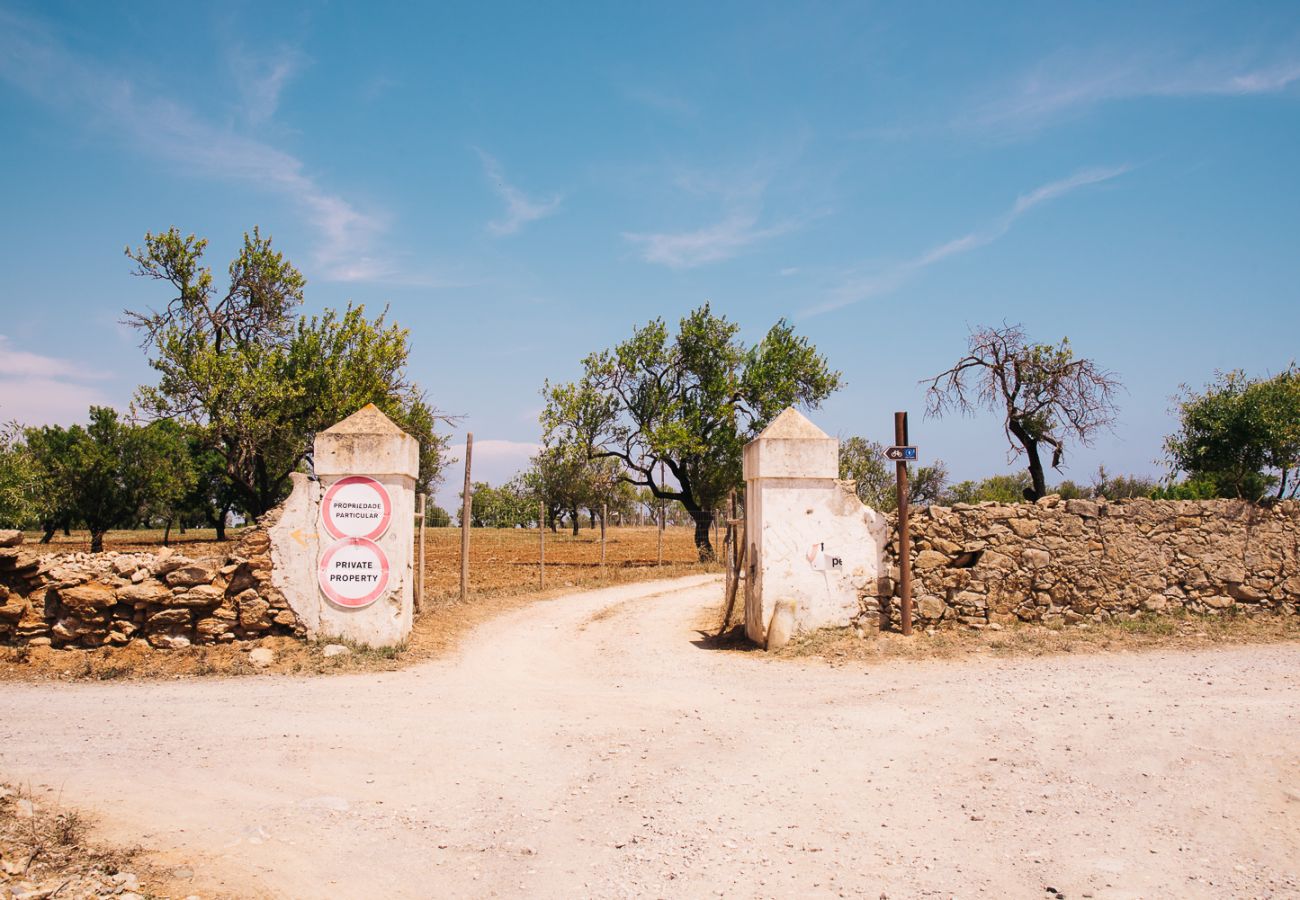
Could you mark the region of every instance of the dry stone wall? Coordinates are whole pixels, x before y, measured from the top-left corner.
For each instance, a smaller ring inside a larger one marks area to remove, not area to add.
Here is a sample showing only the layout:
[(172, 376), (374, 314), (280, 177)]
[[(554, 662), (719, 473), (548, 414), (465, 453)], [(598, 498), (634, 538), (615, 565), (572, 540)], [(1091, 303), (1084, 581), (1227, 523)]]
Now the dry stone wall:
[[(1035, 503), (932, 506), (912, 516), (914, 617), (921, 626), (985, 626), (1019, 620), (1049, 625), (1130, 618), (1140, 614), (1182, 610), (1194, 613), (1294, 614), (1300, 602), (1300, 504), (1292, 500), (1264, 508), (1240, 501), (1062, 500), (1054, 494)], [(862, 599), (862, 620), (874, 622), (882, 614), (898, 623), (898, 579), (896, 529), (891, 521), (891, 540), (886, 549), (890, 574)]]
[(271, 581), (270, 541), (265, 526), (246, 531), (225, 560), (197, 561), (166, 548), (157, 553), (39, 554), (23, 547), (21, 532), (0, 532), (0, 644), (92, 647), (124, 645), (141, 640), (156, 648), (170, 649), (256, 638), (272, 634), (302, 636), (302, 625)]

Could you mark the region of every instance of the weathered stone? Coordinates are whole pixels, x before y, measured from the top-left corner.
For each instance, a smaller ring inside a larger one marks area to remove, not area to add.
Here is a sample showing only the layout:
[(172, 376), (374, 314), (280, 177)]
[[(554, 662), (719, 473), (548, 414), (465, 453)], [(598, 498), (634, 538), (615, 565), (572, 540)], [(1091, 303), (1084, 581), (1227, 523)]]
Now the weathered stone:
[(1034, 568), (1041, 568), (1049, 564), (1051, 560), (1051, 554), (1045, 550), (1033, 548), (1027, 548), (1021, 552), (1021, 559), (1025, 565)]
[(1250, 603), (1258, 603), (1268, 598), (1267, 595), (1262, 591), (1255, 588), (1247, 584), (1229, 584), (1227, 587), (1227, 594), (1238, 601)]
[(158, 581), (151, 579), (143, 582), (123, 586), (117, 589), (116, 595), (120, 601), (131, 603), (155, 604), (164, 602), (173, 595), (167, 587)]
[(1167, 606), (1168, 602), (1167, 598), (1162, 594), (1154, 593), (1149, 595), (1142, 605), (1147, 611), (1156, 612), (1164, 611)]
[(192, 563), (190, 559), (176, 552), (170, 548), (162, 548), (156, 555), (150, 567), (155, 576), (164, 576), (175, 570)]
[(1093, 518), (1098, 517), (1098, 504), (1094, 501), (1079, 499), (1072, 499), (1065, 502), (1065, 507), (1068, 512), (1074, 515)]
[(111, 570), (120, 576), (128, 576), (132, 574), (137, 567), (135, 560), (131, 558), (119, 556), (113, 559), (110, 565)]
[(173, 587), (190, 587), (211, 583), (215, 577), (215, 572), (204, 566), (194, 563), (190, 563), (168, 572), (165, 577), (167, 584)]
[(149, 630), (168, 629), (183, 625), (188, 626), (193, 620), (191, 612), (184, 608), (172, 608), (162, 610), (150, 616), (147, 621), (147, 626)]
[(16, 623), (22, 619), (28, 608), (28, 601), (20, 595), (11, 593), (0, 585), (0, 624), (9, 623)]
[(249, 653), (249, 661), (255, 666), (262, 668), (268, 667), (274, 663), (276, 656), (274, 651), (267, 647), (258, 647)]
[(1204, 598), (1202, 602), (1207, 606), (1212, 608), (1221, 609), (1230, 607), (1235, 604), (1232, 597), (1224, 595), (1212, 595)]
[(940, 598), (933, 595), (924, 595), (917, 601), (917, 613), (924, 619), (935, 621), (941, 619), (947, 609), (946, 603)]
[(787, 645), (794, 634), (796, 621), (797, 603), (791, 598), (782, 598), (776, 601), (774, 612), (766, 630), (766, 650), (771, 651), (776, 651)]
[(192, 642), (188, 634), (175, 631), (155, 632), (148, 635), (148, 643), (157, 649), (178, 650), (190, 647)]
[(195, 607), (214, 607), (220, 605), (224, 599), (225, 593), (223, 588), (210, 584), (200, 584), (178, 595), (174, 595), (169, 601), (169, 605)]
[(917, 554), (913, 565), (916, 570), (921, 571), (945, 566), (948, 562), (948, 558), (945, 554), (932, 550), (925, 550)]
[(0, 547), (8, 548), (18, 546), (23, 543), (24, 537), (23, 532), (19, 530), (7, 529), (0, 531)]
[(285, 609), (276, 613), (272, 620), (274, 624), (289, 627), (295, 626), (299, 623), (297, 617), (290, 609)]
[(327, 644), (322, 651), (322, 657), (329, 658), (350, 654), (351, 650), (346, 646), (338, 644)]
[(1009, 521), (1009, 526), (1014, 533), (1023, 538), (1027, 538), (1035, 536), (1040, 531), (1040, 523), (1034, 520), (1025, 518), (1017, 518)]
[(227, 624), (221, 620), (209, 617), (198, 620), (195, 624), (195, 633), (197, 641), (209, 643), (214, 642), (227, 630)]
[(270, 622), (267, 617), (270, 605), (253, 591), (246, 591), (238, 597), (238, 614), (240, 626), (249, 631), (264, 630), (270, 626)]
[(57, 593), (58, 602), (81, 618), (96, 617), (117, 602), (117, 597), (113, 588), (98, 582), (90, 582), (72, 587), (59, 589)]

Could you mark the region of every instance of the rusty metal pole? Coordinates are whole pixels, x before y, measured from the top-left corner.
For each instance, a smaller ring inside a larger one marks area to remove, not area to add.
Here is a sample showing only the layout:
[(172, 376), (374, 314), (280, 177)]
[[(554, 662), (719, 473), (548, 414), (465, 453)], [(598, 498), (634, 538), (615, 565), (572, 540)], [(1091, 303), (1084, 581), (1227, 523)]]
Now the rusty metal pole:
[(546, 527), (545, 516), (545, 502), (540, 500), (538, 505), (539, 513), (538, 523), (539, 531), (539, 590), (545, 590), (545, 531)]
[(470, 540), (470, 522), (472, 515), (472, 493), (471, 472), (473, 433), (467, 433), (464, 466), (464, 477), (462, 513), (460, 601), (468, 600), (470, 570), (469, 554)]
[[(909, 505), (908, 498), (908, 474), (906, 461), (898, 460), (896, 464), (898, 519), (898, 554), (900, 574), (901, 626), (903, 635), (912, 635), (912, 592), (911, 577)], [(896, 412), (894, 416), (895, 434), (895, 445), (900, 446), (908, 446), (908, 421), (906, 412)]]

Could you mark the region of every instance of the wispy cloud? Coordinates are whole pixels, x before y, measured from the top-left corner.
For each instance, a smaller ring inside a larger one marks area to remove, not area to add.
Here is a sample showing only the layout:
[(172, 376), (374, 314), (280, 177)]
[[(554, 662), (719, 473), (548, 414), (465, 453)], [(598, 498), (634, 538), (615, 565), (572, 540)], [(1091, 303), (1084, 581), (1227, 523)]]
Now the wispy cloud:
[(1036, 207), (1059, 198), (1083, 187), (1112, 180), (1131, 170), (1131, 165), (1099, 167), (1085, 169), (1065, 178), (1041, 186), (1017, 197), (1010, 208), (983, 228), (935, 246), (911, 258), (886, 266), (871, 274), (850, 278), (833, 290), (825, 302), (802, 311), (799, 315), (805, 319), (845, 307), (895, 290), (922, 271), (947, 259), (987, 246), (1007, 234), (1018, 219)]
[(559, 210), (563, 197), (557, 193), (542, 199), (531, 198), (507, 180), (499, 162), (483, 150), (477, 151), (492, 189), (506, 205), (504, 217), (487, 223), (489, 232), (499, 237), (515, 234), (526, 224), (551, 216)]
[(631, 100), (658, 112), (681, 117), (695, 116), (699, 111), (695, 104), (681, 96), (646, 87), (629, 88), (625, 94)]
[(30, 352), (16, 347), (9, 337), (0, 334), (0, 422), (15, 420), (28, 425), (66, 424), (85, 420), (90, 405), (101, 405), (108, 402), (101, 385), (109, 378), (107, 373), (88, 367), (78, 361)]
[[(0, 76), (40, 101), (76, 117), (103, 133), (111, 134), (140, 154), (158, 158), (188, 174), (247, 183), (289, 198), (320, 236), (313, 260), (316, 275), (336, 281), (365, 281), (382, 279), (397, 275), (393, 261), (376, 256), (371, 249), (387, 227), (384, 215), (363, 209), (322, 187), (300, 159), (262, 141), (208, 121), (189, 108), (166, 97), (145, 92), (127, 76), (104, 69), (72, 53), (42, 25), (0, 9)], [(256, 91), (252, 115), (270, 115), (290, 69), (277, 76), (273, 65), (269, 82)]]
[(771, 178), (761, 166), (735, 177), (722, 179), (697, 173), (679, 173), (674, 179), (674, 186), (689, 193), (719, 198), (724, 209), (724, 216), (715, 223), (691, 230), (676, 232), (624, 232), (622, 236), (627, 241), (638, 246), (644, 261), (679, 269), (692, 268), (733, 258), (753, 245), (801, 228), (803, 220), (792, 219), (763, 223), (764, 199)]
[(960, 129), (994, 130), (1010, 135), (1035, 130), (1071, 116), (1083, 114), (1106, 102), (1152, 97), (1243, 96), (1281, 92), (1300, 82), (1300, 54), (1261, 59), (1260, 54), (1240, 52), (1225, 58), (1194, 58), (1145, 50), (1138, 52), (1098, 51), (1085, 58), (1057, 56), (1044, 60), (1031, 71), (991, 91), (992, 96), (977, 102), (953, 122)]
[(281, 48), (268, 56), (252, 53), (241, 45), (230, 50), (228, 61), (231, 72), (243, 100), (243, 115), (253, 125), (264, 123), (272, 119), (278, 108), (281, 94), (288, 83), (303, 67), (306, 59), (301, 52), (293, 48)]
[(719, 222), (695, 231), (676, 233), (624, 233), (625, 239), (640, 246), (643, 260), (677, 269), (691, 268), (728, 259), (737, 255), (751, 245), (789, 232), (798, 226), (793, 222), (783, 222), (760, 228), (758, 214), (754, 212), (739, 212), (730, 215)]

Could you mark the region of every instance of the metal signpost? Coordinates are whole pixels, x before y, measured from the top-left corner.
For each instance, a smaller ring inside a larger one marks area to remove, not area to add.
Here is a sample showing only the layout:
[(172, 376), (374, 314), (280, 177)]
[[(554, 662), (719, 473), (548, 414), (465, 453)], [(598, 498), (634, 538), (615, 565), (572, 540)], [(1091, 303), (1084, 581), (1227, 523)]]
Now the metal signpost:
[(898, 510), (898, 554), (900, 574), (901, 618), (902, 633), (909, 636), (912, 632), (912, 608), (910, 540), (907, 461), (917, 459), (917, 448), (908, 444), (908, 420), (906, 412), (896, 412), (894, 416), (895, 436), (895, 446), (887, 449), (886, 454), (888, 458), (896, 461), (897, 502)]

